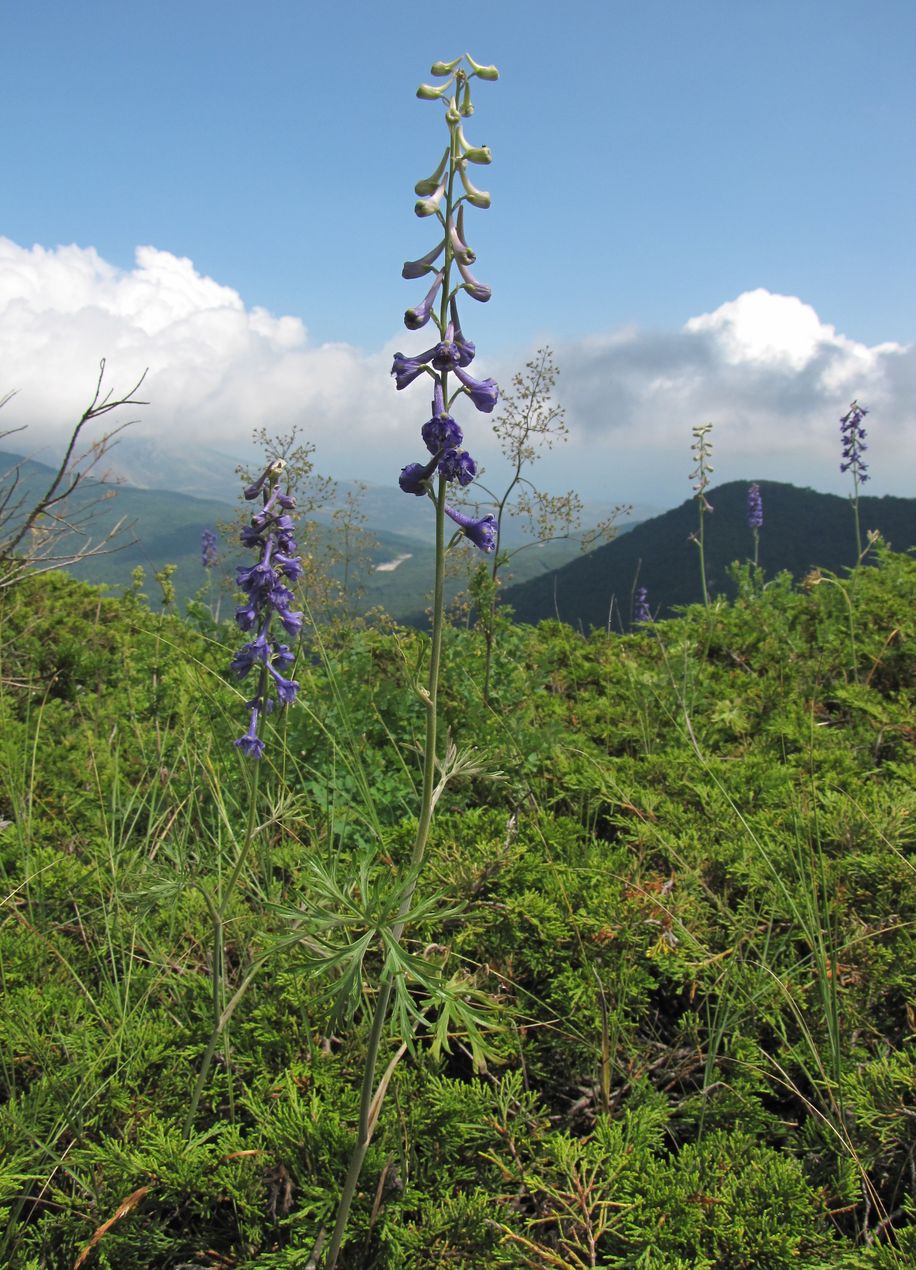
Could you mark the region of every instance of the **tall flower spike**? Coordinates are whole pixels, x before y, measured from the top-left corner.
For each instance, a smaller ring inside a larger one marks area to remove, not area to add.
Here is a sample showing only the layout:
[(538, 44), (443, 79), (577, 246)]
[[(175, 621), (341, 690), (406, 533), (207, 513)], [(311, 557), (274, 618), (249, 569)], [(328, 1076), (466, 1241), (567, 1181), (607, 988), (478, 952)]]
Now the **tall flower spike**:
[(634, 601), (634, 615), (633, 619), (634, 625), (639, 624), (644, 624), (652, 622), (652, 616), (648, 601), (648, 592), (646, 587), (642, 586), (636, 590)]
[(867, 467), (862, 456), (867, 450), (865, 439), (867, 433), (862, 423), (869, 410), (860, 406), (857, 401), (853, 401), (848, 412), (840, 419), (842, 446), (842, 461), (840, 467), (841, 472), (851, 471), (857, 483), (863, 483), (868, 480)]
[[(423, 442), (432, 459), (425, 463), (413, 462), (402, 468), (398, 483), (403, 492), (416, 496), (432, 493), (432, 477), (437, 470), (441, 481), (469, 485), (477, 474), (477, 463), (463, 447), (463, 432), (445, 404), (463, 392), (480, 412), (491, 413), (498, 399), (498, 387), (492, 379), (478, 380), (466, 372), (477, 352), (473, 343), (465, 338), (460, 324), (457, 297), (462, 290), (479, 302), (489, 301), (492, 289), (476, 279), (467, 267), (477, 258), (467, 243), (464, 227), (465, 202), (480, 207), (489, 206), (490, 195), (473, 187), (466, 174), (467, 162), (489, 163), (491, 156), (487, 147), (470, 147), (460, 122), (472, 112), (468, 73), (459, 68), (461, 61), (437, 63), (433, 72), (449, 76), (447, 85), (420, 96), (434, 95), (443, 101), (450, 140), (445, 159), (433, 174), (437, 182), (434, 193), (415, 207), (419, 215), (435, 210), (445, 230), (445, 243), (418, 260), (406, 263), (401, 271), (405, 277), (414, 277), (430, 269), (445, 248), (444, 262), (421, 306), (406, 311), (405, 322), (410, 329), (418, 329), (431, 319), (436, 301), (441, 296), (439, 316), (436, 320), (441, 336), (439, 344), (412, 358), (396, 353), (392, 368), (398, 390), (406, 387), (426, 371), (436, 380), (431, 416), (420, 430)], [(491, 550), (492, 517), (476, 521), (450, 509), (448, 513), (483, 550)], [(449, 393), (449, 376), (455, 374), (461, 386), (458, 393)], [(456, 198), (454, 177), (459, 174), (465, 193)], [(417, 186), (417, 193), (429, 191), (433, 178)], [(462, 278), (457, 287), (452, 284), (453, 266)], [(455, 93), (448, 97), (445, 90), (453, 84)]]
[(753, 483), (748, 488), (746, 509), (748, 527), (753, 530), (759, 529), (763, 523), (763, 510), (762, 497), (759, 484)]
[(276, 619), (289, 637), (297, 636), (302, 626), (302, 613), (289, 609), (294, 597), (285, 582), (298, 580), (302, 573), (302, 561), (291, 553), (296, 549), (291, 535), (294, 525), (288, 512), (294, 509), (294, 499), (279, 490), (279, 478), (286, 464), (280, 459), (268, 466), (263, 474), (243, 491), (247, 500), (262, 495), (263, 505), (239, 535), (243, 544), (258, 550), (258, 560), (253, 566), (237, 568), (237, 584), (246, 596), (246, 603), (237, 608), (236, 621), (241, 631), (258, 631), (233, 657), (230, 670), (242, 679), (255, 669), (258, 676), (255, 696), (247, 703), (250, 714), (248, 732), (233, 743), (243, 754), (255, 759), (262, 758), (265, 746), (258, 734), (259, 718), (277, 705), (289, 705), (294, 701), (299, 685), (281, 674), (280, 669), (292, 664), (293, 655), (287, 645), (280, 642), (271, 631)]
[(211, 569), (218, 563), (218, 538), (215, 532), (207, 528), (202, 531), (201, 540), (201, 563), (204, 568)]

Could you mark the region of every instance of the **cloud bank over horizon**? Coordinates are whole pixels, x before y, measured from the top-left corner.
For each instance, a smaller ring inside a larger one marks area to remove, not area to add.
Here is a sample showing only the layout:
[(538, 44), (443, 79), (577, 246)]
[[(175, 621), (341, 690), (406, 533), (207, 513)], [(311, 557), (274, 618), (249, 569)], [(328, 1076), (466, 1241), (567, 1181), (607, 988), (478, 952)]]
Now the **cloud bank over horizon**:
[[(133, 270), (118, 270), (90, 247), (24, 248), (0, 236), (0, 356), (5, 373), (0, 392), (18, 391), (4, 411), (3, 428), (30, 426), (7, 445), (20, 450), (59, 445), (92, 395), (101, 357), (107, 360), (106, 384), (117, 393), (128, 390), (149, 367), (134, 437), (176, 451), (189, 444), (244, 454), (255, 426), (277, 434), (297, 425), (316, 448), (318, 468), (335, 476), (392, 482), (401, 466), (422, 456), (417, 432), (427, 413), (421, 384), (398, 395), (388, 374), (394, 350), (412, 351), (423, 336), (403, 332), (369, 353), (347, 343), (314, 343), (302, 319), (247, 307), (237, 291), (199, 273), (191, 261), (151, 246), (138, 246)], [(739, 478), (784, 480), (840, 491), (838, 419), (854, 397), (870, 407), (871, 483), (865, 492), (916, 495), (916, 430), (913, 426), (916, 345), (858, 343), (839, 332), (800, 299), (757, 288), (666, 332), (629, 328), (572, 342), (550, 337), (561, 372), (557, 397), (567, 407), (571, 443), (543, 461), (539, 478), (549, 487), (572, 485), (586, 496), (667, 504), (688, 496), (690, 429), (696, 422), (713, 421), (715, 481)], [(469, 405), (460, 415), (472, 452), (489, 465), (496, 460), (492, 441), (474, 444), (473, 434), (490, 436), (489, 422)], [(479, 368), (505, 385), (531, 351), (521, 350)], [(465, 329), (473, 337), (472, 313), (466, 313)]]

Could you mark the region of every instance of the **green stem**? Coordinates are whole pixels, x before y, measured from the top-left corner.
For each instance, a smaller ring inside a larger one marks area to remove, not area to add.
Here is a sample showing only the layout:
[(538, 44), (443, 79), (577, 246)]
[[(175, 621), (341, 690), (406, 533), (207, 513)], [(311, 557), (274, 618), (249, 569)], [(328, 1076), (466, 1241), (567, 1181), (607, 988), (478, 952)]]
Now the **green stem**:
[(256, 834), (259, 765), (255, 764), (253, 773), (249, 775), (249, 803), (246, 833), (234, 868), (216, 906), (205, 893), (213, 924), (212, 985), (213, 1023), (192, 1095), (183, 1130), (185, 1140), (189, 1139), (198, 1107), (214, 1055), (226, 1021), (222, 1005), (224, 993), (224, 940), (225, 916), (229, 902), (250, 852)]
[(699, 552), (700, 561), (701, 581), (703, 604), (708, 607), (709, 602), (705, 566), (704, 535), (704, 509), (702, 501), (699, 502), (699, 531), (697, 541)]
[[(427, 845), (433, 814), (436, 765), (438, 691), (444, 622), (445, 542), (445, 509), (446, 480), (440, 476), (436, 493), (435, 554), (435, 576), (430, 660), (425, 694), (426, 724), (421, 802), (416, 835), (410, 859), (411, 880), (403, 893), (392, 934), (396, 944), (400, 942)], [(351, 1208), (374, 1126), (370, 1121), (370, 1112), (375, 1098), (375, 1075), (382, 1038), (387, 1020), (394, 980), (391, 969), (382, 969), (368, 1043), (361, 1090), (358, 1130), (338, 1204), (334, 1230), (323, 1263), (327, 1270), (335, 1270)], [(450, 168), (446, 199), (444, 272), (438, 324), (441, 338), (447, 327), (451, 267), (453, 256), (449, 226), (455, 213), (454, 186), (458, 153), (456, 132), (453, 127), (450, 131)], [(448, 403), (448, 371), (443, 371), (441, 381), (444, 401)], [(382, 1090), (378, 1090), (377, 1114), (380, 1107)]]
[(859, 508), (859, 485), (858, 478), (854, 470), (853, 472), (854, 488), (854, 493), (852, 501), (853, 509), (856, 540), (856, 567), (860, 566), (863, 556)]

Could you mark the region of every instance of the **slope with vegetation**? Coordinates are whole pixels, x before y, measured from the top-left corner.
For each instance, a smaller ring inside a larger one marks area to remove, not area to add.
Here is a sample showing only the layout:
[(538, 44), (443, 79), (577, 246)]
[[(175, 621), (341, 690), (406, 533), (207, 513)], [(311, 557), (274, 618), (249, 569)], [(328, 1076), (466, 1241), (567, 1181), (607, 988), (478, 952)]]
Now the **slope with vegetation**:
[[(627, 628), (631, 624), (635, 589), (646, 587), (653, 616), (670, 616), (678, 606), (701, 601), (702, 595), (698, 550), (691, 537), (697, 530), (697, 499), (689, 499), (676, 508), (638, 524), (629, 533), (552, 572), (508, 588), (503, 596), (520, 621), (531, 622), (557, 617), (578, 627)], [(760, 481), (765, 521), (760, 532), (759, 563), (769, 578), (785, 569), (799, 581), (815, 566), (838, 572), (856, 562), (856, 542), (851, 500), (780, 482)], [(711, 593), (734, 597), (737, 587), (727, 571), (743, 543), (745, 559), (753, 557), (753, 538), (746, 521), (748, 483), (735, 480), (707, 490), (713, 510), (705, 519), (706, 574)], [(916, 545), (916, 499), (887, 496), (859, 498), (862, 529), (877, 530), (895, 550), (904, 551)]]
[[(745, 572), (737, 595), (625, 636), (583, 635), (560, 623), (499, 627), (487, 705), (481, 694), (484, 641), (475, 629), (446, 632), (442, 707), (466, 774), (442, 795), (426, 867), (435, 897), (413, 919), (404, 940), (418, 967), (436, 967), (473, 1010), (480, 1027), (382, 1048), (391, 1086), (367, 1160), (341, 1263), (348, 1267), (645, 1267), (649, 1270), (897, 1267), (912, 1263), (916, 1053), (913, 1048), (916, 562), (879, 548), (874, 566), (841, 578), (822, 569), (798, 590), (785, 575), (761, 590)], [(350, 622), (314, 632), (299, 654), (297, 705), (277, 720), (257, 779), (255, 839), (233, 891), (227, 887), (245, 834), (251, 783), (231, 740), (241, 731), (242, 696), (225, 672), (236, 638), (198, 608), (191, 622), (50, 573), (8, 591), (0, 608), (0, 1083), (0, 1264), (12, 1267), (306, 1267), (332, 1213), (350, 1149), (370, 1006), (335, 1010), (358, 943), (370, 970), (383, 955), (372, 934), (412, 838), (422, 703), (413, 686), (426, 635)], [(196, 1115), (187, 1115), (214, 1013), (232, 1006)], [(416, 1012), (434, 1021), (437, 1003), (413, 988)]]

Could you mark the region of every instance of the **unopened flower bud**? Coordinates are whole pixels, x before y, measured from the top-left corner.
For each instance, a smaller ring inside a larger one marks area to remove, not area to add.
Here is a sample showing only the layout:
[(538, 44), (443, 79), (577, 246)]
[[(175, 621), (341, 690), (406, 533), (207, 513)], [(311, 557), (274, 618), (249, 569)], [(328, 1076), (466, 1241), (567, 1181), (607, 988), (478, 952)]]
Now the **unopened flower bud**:
[(440, 184), (449, 155), (449, 147), (446, 147), (438, 166), (432, 175), (428, 178), (418, 181), (415, 186), (415, 193), (420, 197), (428, 197), (434, 194)]
[(405, 262), (402, 268), (402, 277), (406, 279), (413, 279), (421, 277), (432, 270), (435, 261), (444, 249), (445, 239), (443, 238), (437, 246), (425, 255), (417, 260)]
[(474, 113), (474, 107), (471, 99), (469, 82), (465, 82), (462, 94), (461, 104), (459, 108), (460, 114), (464, 117), (468, 117)]
[(444, 271), (439, 271), (429, 291), (420, 305), (405, 312), (404, 321), (406, 327), (411, 330), (421, 329), (430, 320), (432, 305), (444, 278)]
[(467, 176), (465, 163), (462, 159), (457, 165), (460, 178), (468, 199), (474, 206), (483, 209), (489, 208), (491, 201), (491, 197), (489, 193), (478, 189), (471, 183)]
[(459, 126), (457, 133), (459, 142), (464, 152), (464, 157), (471, 162), (476, 164), (485, 165), (492, 162), (492, 154), (488, 146), (474, 147), (466, 139), (463, 133), (463, 129)]
[(444, 85), (437, 87), (425, 84), (421, 84), (416, 91), (416, 96), (421, 99), (430, 100), (441, 98), (449, 85)]
[(473, 264), (476, 259), (476, 255), (464, 242), (456, 229), (455, 225), (450, 223), (448, 229), (451, 244), (454, 257), (458, 262), (467, 265)]
[(450, 75), (458, 65), (461, 60), (460, 56), (450, 62), (440, 61), (436, 61), (432, 66), (430, 72), (433, 75), (439, 77)]
[(436, 214), (439, 208), (439, 204), (445, 191), (445, 179), (443, 179), (430, 197), (420, 199), (415, 205), (415, 214), (419, 217), (424, 217)]
[(499, 73), (497, 68), (492, 65), (484, 66), (477, 64), (469, 54), (465, 54), (466, 58), (474, 73), (483, 80), (494, 81), (499, 78)]

